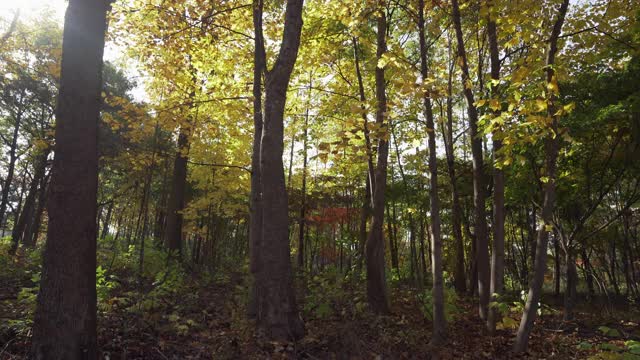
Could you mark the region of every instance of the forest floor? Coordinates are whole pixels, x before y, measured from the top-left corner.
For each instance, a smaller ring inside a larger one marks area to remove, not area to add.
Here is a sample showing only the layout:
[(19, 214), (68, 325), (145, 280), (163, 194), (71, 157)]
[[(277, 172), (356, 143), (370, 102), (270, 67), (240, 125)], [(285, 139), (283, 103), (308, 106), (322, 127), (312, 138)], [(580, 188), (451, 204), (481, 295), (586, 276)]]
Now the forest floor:
[[(470, 297), (456, 298), (448, 327), (448, 344), (437, 349), (429, 348), (430, 324), (421, 310), (422, 305), (414, 290), (399, 285), (391, 286), (392, 315), (376, 316), (367, 311), (361, 282), (347, 281), (329, 286), (330, 279), (315, 276), (303, 286), (298, 281), (298, 288), (305, 288), (306, 296), (299, 295), (307, 335), (298, 343), (278, 343), (265, 341), (253, 331), (255, 324), (245, 317), (247, 276), (237, 273), (214, 277), (196, 276), (177, 284), (167, 275), (155, 283), (146, 282), (141, 285), (136, 277), (122, 272), (97, 290), (103, 299), (99, 304), (99, 346), (104, 359), (418, 359), (632, 359), (640, 358), (624, 350), (631, 340), (640, 340), (639, 313), (625, 309), (611, 313), (593, 305), (579, 309), (575, 322), (563, 323), (560, 311), (547, 311), (537, 323), (532, 334), (528, 354), (517, 356), (510, 351), (515, 332), (513, 328), (498, 330), (494, 336), (487, 335), (478, 317), (474, 299)], [(29, 346), (29, 318), (33, 308), (33, 285), (27, 273), (0, 273), (0, 359), (23, 359)]]

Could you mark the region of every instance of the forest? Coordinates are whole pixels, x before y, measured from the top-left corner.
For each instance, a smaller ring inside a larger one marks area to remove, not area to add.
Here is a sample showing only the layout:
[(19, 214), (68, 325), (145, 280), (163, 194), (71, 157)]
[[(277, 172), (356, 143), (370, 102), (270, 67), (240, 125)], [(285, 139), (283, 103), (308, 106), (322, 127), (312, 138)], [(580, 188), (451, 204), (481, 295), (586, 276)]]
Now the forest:
[(0, 0), (0, 359), (603, 359), (640, 360), (640, 0)]

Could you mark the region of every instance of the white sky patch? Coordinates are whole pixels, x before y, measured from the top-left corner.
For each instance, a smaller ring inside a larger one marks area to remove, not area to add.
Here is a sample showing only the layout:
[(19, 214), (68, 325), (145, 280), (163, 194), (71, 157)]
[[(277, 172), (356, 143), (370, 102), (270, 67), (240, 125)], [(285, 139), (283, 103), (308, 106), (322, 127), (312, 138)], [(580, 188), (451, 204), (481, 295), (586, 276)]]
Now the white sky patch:
[(20, 19), (32, 19), (38, 17), (45, 10), (49, 10), (52, 12), (52, 16), (61, 23), (64, 21), (64, 15), (67, 5), (67, 0), (0, 0), (0, 17), (4, 19), (12, 19), (16, 11), (20, 11)]
[[(25, 22), (29, 22), (37, 19), (46, 13), (50, 13), (53, 20), (57, 21), (63, 28), (65, 12), (68, 4), (68, 0), (0, 0), (0, 18), (6, 26), (14, 17), (16, 12), (19, 11), (19, 21)], [(104, 60), (115, 64), (119, 67), (123, 67), (126, 74), (136, 80), (137, 86), (130, 92), (136, 101), (144, 101), (149, 99), (145, 91), (141, 75), (134, 65), (127, 62), (123, 55), (125, 51), (112, 43), (106, 42), (104, 52)]]

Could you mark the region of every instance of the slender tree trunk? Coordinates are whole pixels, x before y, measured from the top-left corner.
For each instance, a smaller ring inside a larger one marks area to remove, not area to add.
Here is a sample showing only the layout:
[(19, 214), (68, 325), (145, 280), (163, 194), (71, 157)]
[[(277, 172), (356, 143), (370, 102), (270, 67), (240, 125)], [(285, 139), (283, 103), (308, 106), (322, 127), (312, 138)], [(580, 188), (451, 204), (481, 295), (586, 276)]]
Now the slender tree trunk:
[(38, 156), (38, 160), (36, 162), (34, 175), (29, 187), (28, 193), (21, 211), (12, 231), (12, 246), (9, 253), (15, 254), (20, 242), (27, 243), (29, 240), (24, 237), (30, 222), (34, 215), (36, 202), (38, 194), (38, 187), (42, 179), (45, 175), (46, 167), (46, 159), (48, 152)]
[(373, 156), (369, 131), (368, 126), (368, 118), (365, 104), (366, 100), (365, 91), (361, 72), (357, 39), (353, 36), (352, 40), (354, 51), (354, 60), (356, 75), (358, 82), (358, 88), (359, 100), (361, 104), (361, 115), (363, 122), (363, 131), (365, 139), (365, 149), (367, 156), (367, 172), (365, 188), (365, 194), (360, 220), (360, 227), (359, 231), (360, 237), (360, 243), (358, 265), (358, 269), (361, 270), (365, 255), (365, 250), (367, 238), (367, 223), (372, 211), (372, 196), (374, 189), (375, 174), (374, 173)]
[(590, 260), (585, 244), (581, 244), (581, 257), (583, 261), (583, 270), (585, 279), (587, 286), (589, 296), (595, 296), (594, 277), (594, 269), (592, 268)]
[(50, 174), (46, 174), (42, 179), (39, 188), (38, 199), (38, 203), (37, 208), (34, 215), (30, 221), (30, 223), (25, 231), (24, 242), (24, 246), (33, 248), (36, 245), (40, 230), (42, 217), (45, 208), (47, 196), (47, 192)]
[(250, 270), (253, 276), (249, 298), (247, 313), (250, 318), (255, 318), (258, 314), (258, 295), (259, 287), (256, 280), (258, 276), (260, 268), (259, 258), (259, 251), (262, 238), (262, 198), (261, 179), (260, 156), (260, 144), (262, 135), (263, 127), (262, 92), (262, 78), (266, 67), (262, 23), (263, 0), (253, 0), (254, 47), (253, 100), (253, 111), (254, 133), (251, 162), (251, 179), (249, 240), (250, 246)]
[[(492, 132), (493, 150), (493, 184), (494, 188), (493, 205), (493, 248), (491, 262), (491, 278), (490, 293), (492, 297), (502, 294), (504, 290), (504, 234), (505, 212), (505, 184), (504, 173), (499, 164), (499, 153), (502, 147), (501, 133), (503, 129), (497, 129)], [(498, 96), (497, 82), (500, 80), (500, 64), (496, 24), (495, 19), (489, 16), (487, 28), (488, 32), (491, 68), (491, 98), (499, 101)], [(500, 320), (501, 315), (499, 311), (496, 307), (490, 307), (487, 325), (488, 330), (491, 335), (495, 332), (496, 322)], [(494, 116), (500, 116), (501, 109), (494, 110)]]
[[(446, 322), (444, 310), (444, 289), (442, 255), (442, 249), (440, 207), (438, 193), (438, 178), (435, 127), (431, 101), (429, 93), (424, 92), (423, 97), (423, 114), (426, 120), (428, 139), (430, 186), (429, 188), (431, 221), (432, 274), (433, 318), (433, 332), (431, 342), (434, 345), (440, 345), (444, 343), (446, 336)], [(420, 51), (420, 65), (422, 78), (424, 82), (428, 77), (428, 69), (424, 11), (424, 0), (419, 0), (418, 12), (419, 16), (418, 20)]]
[(561, 270), (560, 259), (560, 242), (556, 233), (555, 232), (553, 237), (554, 241), (554, 295), (559, 297), (560, 291)]
[(299, 272), (304, 270), (304, 256), (305, 246), (304, 239), (306, 220), (306, 208), (307, 176), (308, 154), (308, 132), (309, 110), (311, 103), (311, 95), (312, 81), (310, 73), (308, 96), (308, 102), (305, 115), (303, 137), (303, 162), (302, 185), (301, 191), (302, 193), (302, 201), (300, 211), (298, 242), (298, 258), (297, 256)]
[[(258, 326), (264, 330), (269, 338), (281, 340), (295, 340), (304, 336), (304, 324), (299, 316), (293, 286), (293, 278), (290, 255), (290, 246), (288, 234), (288, 200), (285, 183), (282, 157), (283, 153), (284, 117), (287, 90), (299, 49), (302, 24), (303, 0), (287, 0), (283, 38), (279, 54), (273, 68), (266, 72), (264, 124), (261, 141), (260, 158), (263, 215), (262, 213), (262, 238), (258, 254), (261, 268), (258, 274), (259, 289), (258, 294)], [(262, 61), (266, 62), (262, 53)]]
[(16, 154), (18, 142), (18, 138), (22, 117), (22, 112), (18, 112), (15, 117), (14, 127), (12, 137), (12, 141), (10, 145), (9, 156), (9, 162), (7, 170), (7, 175), (3, 182), (0, 204), (0, 229), (3, 225), (5, 220), (6, 210), (8, 203), (8, 199), (14, 175), (17, 158), (17, 154)]
[(461, 223), (462, 214), (456, 177), (453, 137), (453, 106), (452, 91), (453, 85), (452, 81), (453, 71), (453, 63), (449, 65), (446, 107), (447, 124), (442, 126), (443, 139), (445, 147), (445, 151), (448, 175), (451, 188), (452, 201), (451, 218), (452, 234), (453, 232), (455, 255), (454, 280), (454, 284), (457, 294), (464, 294), (466, 291), (466, 275), (464, 256), (464, 244), (462, 232), (462, 221)]
[(32, 357), (36, 359), (97, 359), (96, 308), (96, 230), (98, 170), (98, 150), (97, 141), (101, 86), (102, 61), (108, 2), (101, 0), (70, 0), (66, 13), (63, 40), (61, 76), (56, 114), (57, 123), (55, 133), (56, 143), (48, 205), (49, 222), (46, 247), (44, 252), (42, 277), (33, 326)]
[[(526, 351), (530, 334), (536, 317), (544, 280), (544, 275), (546, 268), (548, 235), (551, 226), (556, 197), (556, 178), (557, 158), (559, 151), (559, 139), (556, 135), (558, 128), (558, 120), (556, 115), (554, 102), (558, 95), (551, 91), (547, 100), (547, 116), (551, 119), (550, 130), (554, 135), (548, 134), (545, 140), (545, 170), (548, 180), (544, 185), (544, 197), (541, 215), (542, 221), (538, 229), (536, 258), (534, 269), (535, 274), (528, 293), (527, 299), (514, 346), (514, 351), (518, 353)], [(557, 17), (548, 43), (546, 65), (546, 81), (547, 87), (556, 82), (554, 66), (555, 62), (555, 56), (558, 50), (557, 42), (560, 35), (569, 4), (569, 0), (564, 0), (559, 8)]]
[[(375, 174), (373, 200), (373, 212), (371, 228), (366, 246), (367, 274), (367, 295), (369, 304), (374, 313), (386, 314), (390, 312), (388, 295), (386, 285), (384, 239), (383, 231), (386, 185), (389, 143), (382, 137), (378, 140), (377, 163)], [(388, 125), (385, 121), (387, 110), (385, 76), (383, 67), (376, 67), (375, 74), (377, 108), (376, 113), (376, 122), (380, 127), (381, 131), (387, 131)], [(386, 52), (386, 30), (387, 26), (383, 0), (378, 2), (380, 9), (377, 19), (377, 60), (381, 59)]]
[(563, 321), (572, 321), (574, 318), (574, 314), (573, 310), (575, 302), (576, 294), (576, 285), (578, 278), (577, 270), (576, 265), (576, 260), (574, 256), (570, 245), (568, 245), (565, 253), (566, 271), (566, 279), (564, 299), (564, 304)]
[(114, 205), (114, 204), (113, 200), (109, 205), (105, 219), (103, 222), (103, 226), (102, 231), (100, 238), (105, 239), (107, 235), (108, 235), (111, 218)]
[(467, 102), (467, 109), (469, 120), (469, 133), (471, 141), (473, 172), (474, 204), (474, 214), (475, 221), (474, 232), (476, 239), (476, 254), (478, 276), (479, 314), (481, 319), (487, 320), (490, 296), (490, 274), (487, 227), (485, 204), (486, 193), (482, 144), (482, 133), (478, 131), (478, 115), (473, 93), (462, 29), (460, 12), (457, 0), (452, 0), (453, 14), (453, 21), (458, 45), (457, 52), (462, 72), (461, 80), (464, 94)]

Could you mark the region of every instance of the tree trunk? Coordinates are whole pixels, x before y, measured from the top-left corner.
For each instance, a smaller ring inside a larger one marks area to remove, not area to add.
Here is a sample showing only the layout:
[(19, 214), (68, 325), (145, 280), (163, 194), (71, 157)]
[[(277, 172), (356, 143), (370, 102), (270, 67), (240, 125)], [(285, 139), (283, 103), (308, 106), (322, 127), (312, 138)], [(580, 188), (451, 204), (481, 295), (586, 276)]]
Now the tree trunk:
[(474, 206), (475, 223), (474, 232), (476, 239), (476, 254), (478, 276), (479, 314), (481, 319), (487, 320), (490, 295), (490, 273), (487, 228), (485, 204), (486, 192), (484, 176), (484, 169), (482, 143), (482, 133), (478, 131), (478, 115), (473, 93), (461, 24), (461, 19), (458, 0), (452, 0), (453, 12), (453, 20), (458, 45), (457, 52), (462, 72), (461, 81), (467, 103), (467, 109), (469, 120), (469, 133), (471, 141), (473, 172)]
[[(374, 313), (385, 314), (390, 313), (389, 302), (386, 285), (384, 239), (383, 231), (388, 154), (389, 148), (388, 141), (383, 136), (378, 140), (377, 161), (375, 173), (373, 200), (373, 212), (371, 228), (366, 246), (367, 276), (367, 295), (369, 304)], [(385, 75), (383, 67), (376, 67), (375, 74), (377, 108), (376, 113), (376, 122), (384, 132), (388, 131), (385, 121), (387, 109)], [(381, 6), (377, 19), (377, 59), (380, 60), (386, 51), (386, 30), (387, 26), (384, 6)], [(379, 5), (385, 3), (380, 0)]]
[[(261, 140), (260, 157), (262, 200), (263, 211), (262, 216), (262, 237), (258, 253), (260, 269), (257, 278), (259, 284), (258, 295), (258, 326), (263, 329), (269, 338), (281, 340), (295, 340), (304, 336), (304, 324), (299, 316), (293, 286), (293, 278), (290, 255), (290, 246), (288, 234), (288, 201), (285, 183), (282, 157), (283, 153), (284, 117), (287, 90), (291, 74), (295, 64), (300, 43), (303, 0), (287, 0), (283, 38), (279, 54), (273, 68), (266, 72), (264, 123)], [(261, 7), (254, 4), (261, 18)], [(266, 63), (263, 53), (261, 62)]]
[[(430, 186), (429, 190), (431, 219), (432, 272), (433, 320), (433, 332), (431, 342), (434, 345), (440, 345), (445, 342), (446, 334), (446, 322), (444, 310), (444, 291), (442, 253), (441, 225), (439, 200), (438, 193), (438, 183), (436, 141), (434, 119), (430, 95), (427, 91), (423, 93), (423, 114), (426, 120), (428, 140)], [(424, 0), (419, 0), (419, 17), (418, 21), (420, 50), (421, 73), (423, 81), (427, 81), (428, 73), (427, 52), (426, 41), (424, 11)]]
[[(556, 135), (558, 128), (558, 120), (555, 114), (555, 108), (554, 104), (557, 94), (551, 92), (547, 100), (547, 116), (551, 119), (550, 130), (553, 134), (548, 134), (544, 140), (546, 173), (548, 180), (544, 185), (544, 197), (541, 215), (542, 221), (538, 229), (536, 257), (534, 267), (535, 274), (529, 290), (524, 310), (514, 344), (514, 352), (519, 353), (526, 351), (530, 333), (533, 327), (540, 301), (546, 268), (548, 235), (551, 226), (556, 197), (556, 176), (557, 158), (559, 151), (559, 139)], [(558, 11), (558, 17), (554, 24), (547, 49), (546, 70), (546, 82), (547, 88), (556, 81), (554, 67), (556, 54), (558, 49), (557, 42), (560, 35), (569, 3), (569, 0), (563, 0)]]
[(15, 254), (20, 242), (26, 243), (29, 240), (24, 237), (30, 222), (34, 215), (36, 202), (38, 193), (38, 187), (45, 174), (46, 168), (46, 158), (49, 152), (46, 152), (38, 156), (35, 167), (36, 168), (21, 212), (14, 226), (12, 233), (12, 246), (10, 250), (10, 254)]
[(254, 47), (253, 102), (253, 111), (254, 133), (251, 162), (251, 184), (249, 240), (250, 246), (250, 270), (253, 276), (249, 298), (247, 312), (249, 317), (254, 319), (258, 314), (257, 304), (258, 298), (258, 287), (256, 281), (260, 269), (259, 262), (259, 252), (262, 236), (262, 203), (260, 157), (260, 144), (262, 135), (263, 127), (262, 94), (262, 79), (266, 64), (264, 60), (265, 52), (263, 41), (262, 20), (263, 0), (254, 0), (253, 5)]
[(560, 291), (561, 270), (560, 259), (560, 242), (558, 238), (557, 234), (554, 233), (553, 240), (554, 238), (554, 295), (559, 297)]
[(176, 256), (181, 257), (183, 243), (182, 234), (183, 216), (181, 212), (184, 209), (188, 159), (188, 153), (190, 145), (190, 136), (191, 130), (188, 125), (181, 125), (177, 145), (177, 151), (174, 163), (173, 179), (172, 183), (171, 192), (169, 196), (166, 222), (165, 239), (165, 247)]
[(303, 162), (302, 185), (301, 191), (302, 197), (300, 212), (298, 243), (298, 267), (301, 272), (304, 270), (304, 252), (305, 248), (304, 239), (306, 220), (306, 197), (308, 154), (308, 132), (309, 110), (311, 99), (311, 94), (312, 80), (310, 74), (309, 85), (309, 95), (307, 107), (305, 115), (303, 137)]
[(100, 238), (105, 239), (109, 232), (109, 228), (114, 204), (113, 200), (109, 205), (105, 219), (103, 222), (103, 226)]
[(48, 186), (50, 174), (46, 174), (41, 180), (39, 188), (38, 199), (38, 204), (35, 213), (25, 231), (24, 240), (24, 245), (31, 248), (35, 247), (38, 239), (40, 230), (42, 217), (46, 204)]
[[(505, 184), (504, 173), (499, 164), (499, 153), (502, 147), (502, 129), (494, 129), (492, 134), (493, 148), (493, 184), (494, 188), (493, 205), (493, 248), (491, 260), (491, 278), (490, 293), (494, 301), (498, 300), (493, 296), (502, 294), (504, 290), (504, 241), (505, 205)], [(499, 101), (498, 96), (497, 82), (500, 80), (500, 62), (495, 19), (489, 15), (488, 24), (487, 28), (490, 47), (491, 75), (492, 80), (491, 87), (491, 97)], [(495, 333), (496, 323), (501, 317), (499, 310), (495, 307), (490, 307), (488, 317), (487, 327), (490, 334)], [(494, 110), (494, 116), (500, 116), (501, 109)]]
[(452, 82), (453, 68), (453, 63), (449, 67), (446, 107), (447, 125), (442, 127), (443, 139), (444, 142), (448, 176), (451, 187), (452, 202), (451, 217), (451, 223), (455, 249), (454, 286), (458, 294), (464, 294), (466, 291), (466, 274), (464, 258), (464, 244), (462, 232), (462, 225), (461, 218), (462, 218), (460, 201), (458, 191), (456, 176), (453, 137), (453, 111), (452, 90), (453, 86)]
[(18, 143), (18, 138), (20, 126), (22, 118), (22, 113), (18, 112), (14, 120), (15, 120), (9, 154), (9, 162), (7, 170), (7, 175), (3, 182), (0, 204), (0, 228), (2, 228), (5, 220), (6, 211), (10, 190), (14, 175), (17, 156), (16, 152)]
[(575, 258), (572, 252), (570, 247), (568, 247), (565, 254), (566, 270), (566, 279), (564, 299), (564, 304), (563, 321), (571, 321), (574, 319), (574, 315), (573, 310), (575, 302), (576, 294), (576, 284), (578, 279)]
[(70, 0), (66, 13), (64, 30), (60, 87), (56, 112), (55, 146), (48, 205), (49, 222), (46, 247), (44, 252), (42, 277), (33, 326), (32, 355), (35, 359), (97, 359), (96, 299), (96, 229), (98, 170), (98, 152), (97, 139), (101, 92), (102, 61), (108, 2), (100, 0)]

